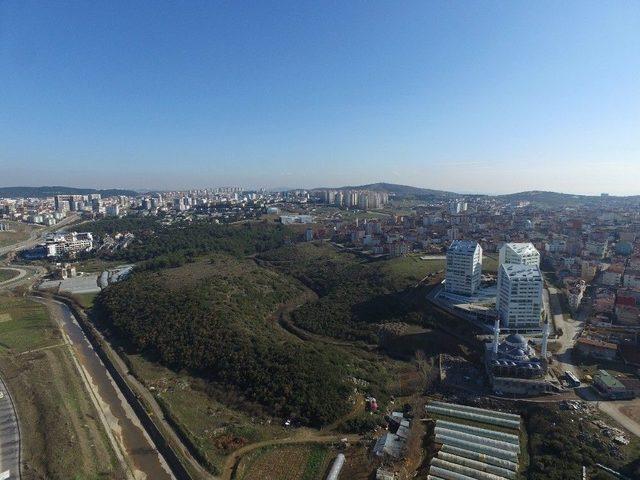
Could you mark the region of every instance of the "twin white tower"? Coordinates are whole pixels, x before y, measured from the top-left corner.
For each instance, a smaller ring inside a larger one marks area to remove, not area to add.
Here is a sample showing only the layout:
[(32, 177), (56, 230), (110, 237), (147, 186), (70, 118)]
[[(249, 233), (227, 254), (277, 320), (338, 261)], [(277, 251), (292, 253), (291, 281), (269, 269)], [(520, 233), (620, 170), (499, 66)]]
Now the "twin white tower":
[(502, 327), (506, 327), (513, 331), (527, 331), (539, 329), (541, 324), (543, 280), (540, 268), (540, 255), (536, 248), (530, 243), (506, 243), (501, 248), (499, 254), (498, 288), (496, 300), (496, 307)]

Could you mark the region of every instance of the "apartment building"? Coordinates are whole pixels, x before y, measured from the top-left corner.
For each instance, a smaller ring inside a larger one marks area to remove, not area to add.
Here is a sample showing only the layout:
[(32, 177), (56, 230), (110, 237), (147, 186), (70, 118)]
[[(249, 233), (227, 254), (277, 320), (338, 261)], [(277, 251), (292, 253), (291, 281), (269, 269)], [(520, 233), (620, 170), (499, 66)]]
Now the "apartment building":
[(446, 259), (445, 292), (470, 296), (476, 294), (480, 286), (482, 270), (482, 248), (476, 241), (462, 240), (453, 240), (447, 252)]
[(500, 275), (501, 281), (497, 296), (497, 308), (502, 327), (518, 331), (526, 331), (540, 328), (541, 321), (543, 280), (539, 267), (534, 265), (510, 264), (501, 264), (500, 269)]

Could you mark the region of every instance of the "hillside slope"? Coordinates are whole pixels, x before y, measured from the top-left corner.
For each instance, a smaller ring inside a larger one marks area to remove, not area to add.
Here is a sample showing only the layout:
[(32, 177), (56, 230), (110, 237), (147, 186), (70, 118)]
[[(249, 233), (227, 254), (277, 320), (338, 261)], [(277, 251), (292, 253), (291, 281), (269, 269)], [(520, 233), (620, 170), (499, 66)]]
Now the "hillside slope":
[(458, 194), (453, 192), (423, 188), (411, 186), (394, 184), (383, 182), (377, 182), (379, 183), (374, 183), (355, 186), (346, 186), (335, 188), (340, 190), (349, 189), (353, 189), (370, 190), (384, 192), (403, 197), (430, 197), (449, 198), (458, 196)]
[(236, 394), (237, 398), (260, 404), (266, 412), (283, 417), (292, 417), (305, 424), (320, 426), (331, 422), (346, 412), (348, 392), (345, 382), (346, 372), (343, 363), (328, 352), (317, 350), (309, 344), (286, 342), (284, 335), (267, 320), (280, 304), (287, 302), (300, 293), (302, 287), (295, 280), (258, 266), (253, 261), (216, 253), (209, 260), (203, 259), (174, 268), (136, 272), (125, 281), (111, 286), (96, 298), (96, 313), (117, 332), (118, 337), (128, 340), (133, 351), (142, 353), (176, 370), (184, 369), (196, 375), (225, 386)]

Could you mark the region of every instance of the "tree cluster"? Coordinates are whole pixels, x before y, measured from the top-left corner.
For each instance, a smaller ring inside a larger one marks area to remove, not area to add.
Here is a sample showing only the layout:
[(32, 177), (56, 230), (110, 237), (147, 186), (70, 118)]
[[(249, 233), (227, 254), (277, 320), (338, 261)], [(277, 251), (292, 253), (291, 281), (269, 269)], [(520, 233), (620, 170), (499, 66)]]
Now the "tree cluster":
[(97, 297), (95, 310), (120, 338), (126, 338), (134, 350), (158, 359), (162, 363), (174, 369), (184, 369), (215, 382), (230, 386), (239, 397), (263, 405), (267, 412), (283, 417), (293, 417), (302, 423), (317, 426), (333, 421), (349, 409), (346, 401), (349, 391), (345, 384), (346, 372), (342, 360), (304, 343), (283, 342), (282, 335), (266, 322), (269, 314), (300, 290), (290, 281), (270, 271), (261, 277), (260, 269), (251, 270), (233, 275), (214, 275), (199, 283), (195, 289), (193, 285), (177, 288), (168, 286), (161, 272), (137, 271), (125, 281), (111, 286)]
[(378, 343), (377, 333), (379, 324), (399, 321), (414, 322), (422, 317), (416, 314), (414, 306), (404, 300), (402, 291), (398, 291), (392, 279), (382, 270), (380, 262), (362, 262), (351, 254), (334, 252), (331, 247), (307, 244), (280, 247), (261, 254), (260, 259), (269, 263), (271, 267), (295, 277), (317, 293), (320, 298), (317, 302), (308, 303), (293, 312), (292, 318), (298, 326), (311, 332), (349, 340), (358, 340), (370, 343)]
[[(555, 406), (551, 407), (535, 405), (528, 407), (525, 417), (529, 439), (530, 464), (527, 474), (528, 480), (567, 480), (582, 477), (582, 466), (592, 467), (597, 463), (620, 469), (624, 474), (631, 474), (631, 478), (635, 478), (640, 472), (640, 466), (637, 458), (633, 463), (626, 464), (614, 455), (611, 449), (604, 446), (598, 428), (581, 418), (572, 418), (572, 415), (561, 411)], [(589, 478), (610, 478), (608, 474), (601, 472), (591, 474)], [(558, 458), (562, 459), (562, 464), (558, 463)]]

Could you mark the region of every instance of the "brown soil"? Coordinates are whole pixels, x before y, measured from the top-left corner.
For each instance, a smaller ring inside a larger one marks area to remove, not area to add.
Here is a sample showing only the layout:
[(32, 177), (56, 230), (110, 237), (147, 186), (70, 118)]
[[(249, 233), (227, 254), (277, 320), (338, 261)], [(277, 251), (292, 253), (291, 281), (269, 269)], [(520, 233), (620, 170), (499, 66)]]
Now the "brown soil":
[(98, 416), (85, 391), (73, 364), (67, 346), (59, 346), (33, 353), (14, 357), (6, 357), (1, 360), (2, 373), (15, 402), (21, 429), (23, 467), (25, 480), (85, 478), (123, 479), (107, 438), (103, 432)]

